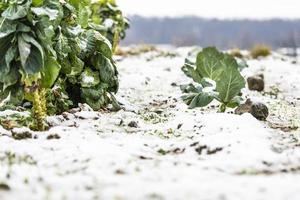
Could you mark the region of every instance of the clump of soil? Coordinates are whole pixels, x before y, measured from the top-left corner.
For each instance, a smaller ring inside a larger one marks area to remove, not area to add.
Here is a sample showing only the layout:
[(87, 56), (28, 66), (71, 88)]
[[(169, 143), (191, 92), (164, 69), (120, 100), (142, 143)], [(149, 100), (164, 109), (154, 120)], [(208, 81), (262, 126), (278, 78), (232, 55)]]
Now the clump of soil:
[(196, 149), (195, 147), (195, 151), (200, 155), (202, 155), (204, 153), (208, 155), (212, 155), (217, 153), (223, 150), (223, 148), (222, 147), (212, 148), (211, 148), (206, 145), (199, 145)]
[(267, 118), (269, 114), (269, 112), (268, 107), (264, 104), (260, 102), (253, 102), (249, 99), (245, 102), (246, 103), (241, 105), (235, 110), (235, 114), (241, 115), (245, 113), (249, 113), (253, 115), (256, 119), (263, 121), (265, 121)]
[(47, 140), (60, 139), (61, 138), (60, 135), (56, 134), (51, 134), (47, 136)]
[(258, 74), (260, 75), (256, 75), (254, 76), (248, 77), (247, 81), (249, 90), (255, 91), (259, 91), (259, 92), (263, 91), (265, 87), (264, 76), (263, 74)]
[(138, 128), (139, 126), (138, 127), (138, 122), (134, 121), (130, 121), (132, 122), (129, 122), (128, 126), (132, 128)]
[(9, 191), (10, 189), (9, 185), (8, 185), (4, 183), (0, 183), (0, 191)]
[(29, 130), (25, 129), (13, 129), (12, 132), (12, 137), (16, 140), (32, 139), (33, 137), (32, 132), (28, 129)]

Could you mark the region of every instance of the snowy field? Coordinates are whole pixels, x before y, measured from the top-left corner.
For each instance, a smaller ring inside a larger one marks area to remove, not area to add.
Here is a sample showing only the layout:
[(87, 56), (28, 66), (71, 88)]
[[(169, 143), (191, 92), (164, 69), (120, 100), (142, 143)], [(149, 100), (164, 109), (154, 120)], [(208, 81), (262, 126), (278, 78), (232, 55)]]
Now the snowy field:
[[(30, 131), (25, 128), (7, 131), (0, 127), (0, 200), (132, 200), (164, 200), (300, 200), (300, 132), (298, 128), (300, 124), (300, 66), (294, 59), (275, 53), (267, 58), (256, 60), (248, 60), (249, 67), (242, 72), (245, 77), (261, 73), (265, 75), (266, 87), (264, 94), (245, 89), (243, 92), (245, 97), (261, 101), (269, 107), (270, 115), (266, 122), (258, 121), (248, 113), (241, 116), (232, 114), (232, 109), (225, 114), (217, 113), (217, 102), (206, 108), (190, 110), (180, 99), (181, 93), (178, 85), (190, 82), (181, 70), (186, 55), (193, 48), (180, 48), (180, 49), (161, 47), (162, 51), (154, 51), (137, 56), (117, 57), (120, 76), (121, 87), (117, 96), (125, 109), (118, 112), (94, 112), (86, 105), (59, 116), (51, 117), (47, 119), (51, 127), (50, 131), (39, 133)], [(26, 132), (30, 139), (14, 140), (12, 135)], [(13, 113), (12, 111), (0, 112), (0, 116), (7, 116)]]

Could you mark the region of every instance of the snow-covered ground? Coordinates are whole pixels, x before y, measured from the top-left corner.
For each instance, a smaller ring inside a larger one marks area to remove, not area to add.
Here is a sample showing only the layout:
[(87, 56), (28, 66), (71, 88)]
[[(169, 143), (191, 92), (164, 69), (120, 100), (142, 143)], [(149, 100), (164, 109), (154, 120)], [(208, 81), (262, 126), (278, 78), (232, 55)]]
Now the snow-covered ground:
[[(14, 140), (9, 132), (0, 127), (0, 200), (87, 200), (91, 199), (138, 200), (142, 199), (201, 200), (300, 200), (300, 132), (297, 128), (300, 124), (300, 65), (295, 63), (293, 59), (275, 53), (268, 58), (248, 61), (249, 67), (243, 71), (245, 77), (263, 72), (266, 80), (266, 94), (244, 90), (245, 96), (262, 101), (269, 107), (270, 115), (267, 122), (260, 122), (249, 114), (239, 116), (228, 113), (217, 113), (216, 101), (212, 106), (191, 110), (180, 100), (181, 92), (178, 85), (189, 82), (180, 69), (190, 48), (168, 48), (172, 56), (155, 52), (123, 58), (119, 57), (118, 65), (120, 73), (120, 91), (117, 99), (124, 104), (124, 110), (114, 113), (90, 111), (88, 106), (82, 105), (78, 112), (65, 113), (61, 116), (49, 117), (48, 120), (53, 126), (49, 131), (41, 133), (32, 133), (34, 139)], [(0, 112), (1, 116), (10, 115), (11, 111)], [(23, 128), (13, 132), (23, 132), (27, 130)]]

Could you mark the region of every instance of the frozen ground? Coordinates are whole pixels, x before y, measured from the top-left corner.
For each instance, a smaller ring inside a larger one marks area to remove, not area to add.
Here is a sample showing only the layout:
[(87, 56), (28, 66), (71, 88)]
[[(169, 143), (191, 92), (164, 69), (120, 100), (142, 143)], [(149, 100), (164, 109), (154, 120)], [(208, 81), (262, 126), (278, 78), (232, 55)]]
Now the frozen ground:
[[(270, 58), (248, 61), (249, 67), (242, 72), (246, 77), (263, 71), (266, 79), (266, 93), (262, 94), (245, 90), (244, 95), (265, 102), (269, 107), (271, 114), (266, 123), (258, 121), (249, 114), (239, 116), (228, 113), (222, 114), (217, 113), (216, 104), (204, 109), (189, 110), (180, 99), (181, 93), (177, 85), (189, 82), (180, 70), (187, 52), (192, 48), (168, 49), (172, 55), (153, 52), (125, 58), (118, 58), (121, 86), (118, 98), (124, 105), (125, 109), (117, 113), (99, 112), (91, 112), (89, 108), (83, 105), (77, 113), (65, 113), (61, 116), (48, 118), (53, 127), (45, 133), (33, 133), (34, 139), (14, 140), (9, 132), (0, 127), (0, 200), (87, 200), (91, 199), (136, 200), (144, 199), (159, 200), (163, 199), (182, 200), (300, 200), (300, 133), (298, 128), (300, 116), (300, 66), (291, 59), (275, 53)], [(10, 111), (0, 112), (1, 116), (10, 115)], [(18, 129), (13, 132), (23, 132), (27, 129)]]

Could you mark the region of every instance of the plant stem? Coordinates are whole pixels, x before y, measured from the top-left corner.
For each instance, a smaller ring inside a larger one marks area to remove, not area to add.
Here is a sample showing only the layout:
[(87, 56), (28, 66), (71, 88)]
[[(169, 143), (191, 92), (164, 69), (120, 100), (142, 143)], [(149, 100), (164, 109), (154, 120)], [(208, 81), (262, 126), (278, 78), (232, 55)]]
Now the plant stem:
[(119, 43), (120, 42), (119, 31), (120, 30), (116, 30), (114, 34), (113, 42), (112, 47), (112, 51), (114, 55), (116, 51)]
[(0, 28), (2, 28), (3, 24), (6, 19), (7, 18), (3, 18), (3, 19), (0, 24)]
[(37, 130), (42, 131), (46, 130), (45, 129), (44, 120), (46, 116), (46, 107), (45, 90), (43, 89), (39, 90), (38, 88), (37, 90), (33, 92), (33, 111), (34, 117), (36, 121)]
[(46, 93), (46, 89), (44, 88), (43, 87), (40, 91), (40, 95), (42, 108), (45, 116), (47, 115), (47, 108)]
[(227, 108), (226, 104), (222, 103), (219, 108), (219, 112), (224, 113), (226, 110), (226, 106)]

